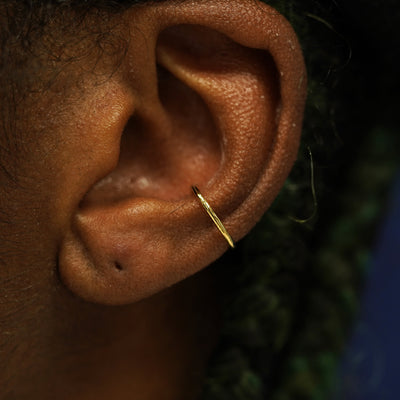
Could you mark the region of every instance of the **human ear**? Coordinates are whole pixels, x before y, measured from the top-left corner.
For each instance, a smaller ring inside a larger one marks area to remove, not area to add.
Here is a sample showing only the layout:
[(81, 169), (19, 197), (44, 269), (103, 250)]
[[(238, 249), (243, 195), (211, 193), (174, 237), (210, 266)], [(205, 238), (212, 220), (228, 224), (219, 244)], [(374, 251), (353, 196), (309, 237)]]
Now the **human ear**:
[[(123, 15), (123, 22), (130, 27), (131, 39), (119, 80), (110, 93), (109, 102), (97, 119), (95, 133), (88, 129), (81, 141), (96, 144), (88, 162), (86, 179), (75, 186), (78, 200), (61, 244), (59, 259), (59, 270), (62, 281), (76, 294), (89, 301), (107, 304), (128, 304), (150, 296), (201, 270), (222, 255), (228, 246), (191, 191), (191, 185), (197, 185), (222, 221), (234, 240), (239, 240), (252, 228), (276, 197), (297, 155), (306, 88), (306, 75), (301, 50), (295, 34), (287, 21), (271, 7), (253, 0), (206, 0), (202, 1), (170, 1), (132, 8)], [(103, 131), (98, 129), (102, 118), (106, 121)], [(111, 107), (117, 91), (118, 104)], [(119, 110), (115, 118), (106, 113), (114, 113)]]

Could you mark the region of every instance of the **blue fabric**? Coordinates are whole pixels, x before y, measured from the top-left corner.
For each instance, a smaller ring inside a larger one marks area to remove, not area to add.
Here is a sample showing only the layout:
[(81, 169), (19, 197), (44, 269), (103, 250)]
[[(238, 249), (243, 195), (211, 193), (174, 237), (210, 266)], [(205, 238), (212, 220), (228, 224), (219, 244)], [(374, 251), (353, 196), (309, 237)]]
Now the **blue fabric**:
[(400, 400), (400, 251), (400, 174), (395, 185), (393, 194), (385, 222), (382, 227), (374, 254), (371, 270), (363, 297), (360, 318), (341, 364), (337, 389), (334, 398), (338, 400)]

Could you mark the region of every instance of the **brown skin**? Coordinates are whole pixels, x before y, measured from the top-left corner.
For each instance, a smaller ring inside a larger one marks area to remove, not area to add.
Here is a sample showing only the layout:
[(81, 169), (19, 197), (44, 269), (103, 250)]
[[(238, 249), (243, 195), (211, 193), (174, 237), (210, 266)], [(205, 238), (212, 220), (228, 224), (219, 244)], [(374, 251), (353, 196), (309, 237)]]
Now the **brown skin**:
[[(6, 213), (13, 223), (1, 225), (0, 312), (0, 399), (186, 399), (195, 398), (203, 376), (205, 363), (217, 337), (217, 325), (210, 272), (197, 273), (223, 254), (228, 246), (190, 191), (191, 184), (197, 184), (216, 211), (235, 240), (242, 238), (254, 225), (278, 193), (296, 157), (307, 81), (300, 47), (287, 21), (270, 8), (252, 0), (206, 0), (148, 5), (126, 11), (113, 26), (117, 36), (132, 38), (122, 63), (115, 68), (116, 56), (104, 54), (100, 62), (91, 54), (65, 66), (45, 95), (35, 93), (25, 99), (23, 116), (18, 119), (17, 130), (26, 137), (17, 167), (18, 186), (2, 176), (0, 214)], [(52, 74), (50, 69), (41, 71), (41, 75)]]

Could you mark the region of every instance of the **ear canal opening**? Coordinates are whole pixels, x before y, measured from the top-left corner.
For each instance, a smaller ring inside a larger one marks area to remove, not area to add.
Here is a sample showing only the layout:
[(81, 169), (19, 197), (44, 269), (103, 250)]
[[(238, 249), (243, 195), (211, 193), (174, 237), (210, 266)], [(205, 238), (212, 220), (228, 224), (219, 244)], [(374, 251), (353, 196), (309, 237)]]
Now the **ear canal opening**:
[[(204, 186), (211, 180), (220, 167), (222, 156), (221, 136), (208, 107), (200, 96), (161, 65), (157, 65), (158, 104), (149, 104), (150, 111), (146, 115), (136, 114), (130, 118), (121, 135), (119, 161), (114, 170), (95, 184), (82, 202), (81, 208), (118, 203), (135, 197), (160, 199), (170, 201), (178, 201), (191, 196), (191, 185), (196, 184)], [(161, 108), (156, 112), (152, 112), (150, 108)]]

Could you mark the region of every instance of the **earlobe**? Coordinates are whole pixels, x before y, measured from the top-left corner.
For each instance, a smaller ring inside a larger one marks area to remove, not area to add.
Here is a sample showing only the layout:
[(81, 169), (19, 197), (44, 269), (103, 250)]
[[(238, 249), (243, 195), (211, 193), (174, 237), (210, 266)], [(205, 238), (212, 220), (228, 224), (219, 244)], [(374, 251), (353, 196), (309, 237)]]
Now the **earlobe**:
[[(132, 39), (125, 66), (122, 70), (121, 88), (134, 93), (135, 112), (123, 131), (115, 129), (116, 143), (120, 143), (118, 165), (94, 185), (83, 189), (86, 194), (72, 217), (71, 228), (66, 231), (59, 255), (60, 275), (66, 285), (75, 293), (86, 300), (108, 304), (125, 304), (145, 298), (191, 275), (213, 262), (227, 249), (228, 245), (207, 215), (192, 192), (191, 185), (198, 185), (236, 242), (244, 236), (258, 220), (277, 195), (296, 157), (300, 134), (305, 96), (306, 80), (303, 58), (295, 34), (285, 19), (269, 7), (252, 0), (212, 0), (201, 2), (169, 2), (134, 8), (126, 13), (125, 20), (143, 34)], [(95, 140), (88, 134), (83, 140)], [(119, 149), (110, 149), (112, 155)]]

